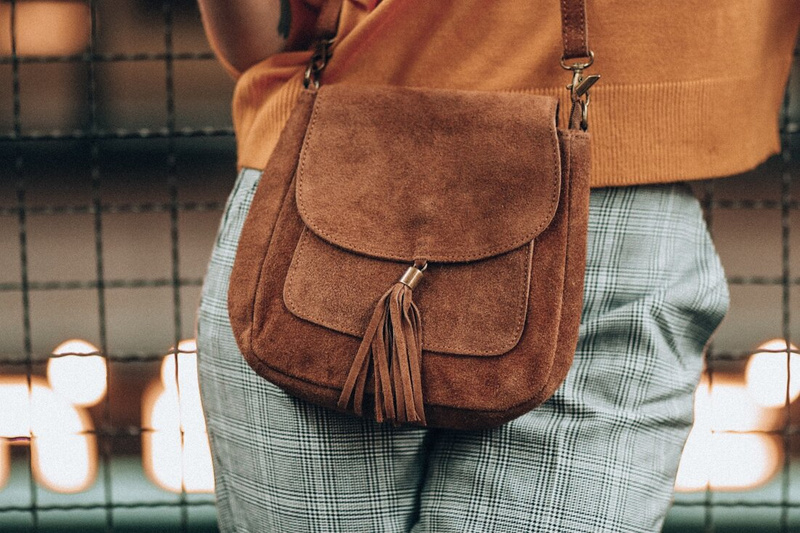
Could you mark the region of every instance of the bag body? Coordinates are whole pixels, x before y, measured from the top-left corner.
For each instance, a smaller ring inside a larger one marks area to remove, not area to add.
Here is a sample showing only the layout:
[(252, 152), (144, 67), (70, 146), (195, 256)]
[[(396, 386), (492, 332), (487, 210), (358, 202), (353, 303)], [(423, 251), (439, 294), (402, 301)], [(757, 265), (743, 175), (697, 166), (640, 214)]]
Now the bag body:
[[(264, 171), (240, 239), (229, 290), (229, 313), (237, 342), (247, 361), (258, 373), (293, 395), (333, 409), (433, 427), (476, 429), (496, 426), (523, 414), (548, 398), (561, 383), (571, 364), (580, 322), (588, 210), (589, 134), (580, 129), (558, 130), (556, 98), (528, 94), (333, 85), (303, 91)], [(374, 332), (385, 292), (395, 285), (406, 291), (399, 318), (386, 316)], [(398, 281), (411, 264), (426, 271), (412, 291)], [(388, 353), (381, 352), (365, 334), (380, 337)], [(407, 338), (399, 333), (403, 319), (414, 329)], [(398, 345), (412, 355), (398, 358)], [(421, 417), (404, 416), (416, 407)]]

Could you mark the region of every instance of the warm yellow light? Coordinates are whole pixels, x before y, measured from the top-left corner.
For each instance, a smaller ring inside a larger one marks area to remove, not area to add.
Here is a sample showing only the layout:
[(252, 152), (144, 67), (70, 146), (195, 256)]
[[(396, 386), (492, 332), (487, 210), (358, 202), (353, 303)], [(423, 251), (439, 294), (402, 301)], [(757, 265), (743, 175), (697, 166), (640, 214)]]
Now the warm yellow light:
[(34, 479), (41, 485), (53, 491), (70, 493), (84, 490), (92, 484), (96, 474), (96, 442), (93, 436), (85, 434), (93, 428), (91, 420), (86, 412), (74, 406), (53, 391), (41, 377), (31, 377), (30, 388), (24, 375), (0, 378), (0, 405), (4, 406), (0, 413), (0, 437), (13, 437), (26, 439), (30, 442)]
[(8, 481), (10, 473), (10, 447), (4, 438), (0, 437), (0, 491), (4, 488)]
[(166, 355), (161, 366), (161, 383), (151, 385), (145, 393), (143, 404), (143, 426), (146, 430), (143, 435), (143, 459), (145, 471), (152, 481), (166, 490), (180, 492), (182, 488), (187, 492), (214, 492), (213, 470), (205, 423), (201, 406), (194, 341), (182, 341), (179, 345), (180, 352), (177, 356), (177, 375), (175, 354)]
[(161, 369), (161, 378), (164, 388), (175, 396), (180, 403), (180, 423), (183, 431), (206, 431), (205, 422), (201, 403), (197, 364), (196, 344), (194, 340), (185, 340), (180, 342), (177, 357), (177, 380), (176, 376), (176, 357), (174, 353), (164, 357)]
[(31, 427), (33, 438), (31, 444), (33, 473), (39, 484), (53, 491), (67, 493), (79, 492), (89, 487), (93, 481), (96, 473), (96, 447), (94, 438), (85, 432), (92, 429), (92, 423), (86, 412), (74, 407), (47, 387), (37, 386), (32, 388), (31, 401), (32, 410)]
[[(105, 395), (107, 391), (107, 373), (105, 357), (98, 355), (98, 348), (84, 340), (74, 339), (61, 343), (52, 353), (61, 357), (50, 358), (47, 367), (48, 380), (52, 388), (60, 395), (74, 405), (89, 406), (97, 404)], [(62, 354), (84, 354), (82, 355), (60, 355)]]
[(181, 410), (176, 389), (168, 389), (159, 384), (153, 384), (146, 393), (143, 408), (143, 427), (147, 428), (143, 436), (143, 455), (144, 469), (152, 481), (165, 490), (180, 492), (182, 487), (188, 492), (214, 492), (213, 470), (207, 434), (204, 426), (200, 428), (188, 424), (181, 436)]
[(33, 469), (36, 480), (43, 486), (54, 492), (67, 493), (81, 492), (91, 486), (96, 476), (96, 438), (92, 435), (52, 434), (34, 438), (31, 448)]
[[(786, 352), (786, 341), (782, 339), (774, 339), (763, 344), (758, 347), (760, 351), (751, 356), (747, 364), (746, 373), (746, 379), (748, 392), (757, 403), (766, 407), (780, 407), (785, 405), (786, 397), (787, 381), (789, 385), (789, 402), (795, 401), (800, 395), (800, 355)], [(789, 375), (787, 375), (787, 354), (789, 358)], [(790, 350), (798, 350), (794, 345), (789, 344)], [(771, 353), (763, 350), (771, 350)]]
[[(25, 438), (30, 436), (30, 400), (26, 378), (22, 376), (6, 376), (0, 378), (0, 416), (0, 437), (13, 438)], [(39, 378), (33, 378), (33, 382), (44, 382)]]
[(684, 492), (709, 489), (718, 490), (741, 490), (750, 489), (765, 483), (777, 473), (783, 460), (783, 451), (779, 437), (761, 434), (736, 433), (741, 432), (773, 429), (780, 418), (774, 410), (762, 408), (754, 403), (742, 382), (715, 375), (713, 386), (705, 379), (700, 383), (695, 396), (695, 422), (684, 449), (676, 480), (676, 490)]
[(151, 480), (162, 489), (174, 492), (181, 492), (181, 484), (183, 464), (181, 459), (180, 432), (157, 431), (143, 437), (143, 453), (145, 470)]
[(207, 432), (186, 431), (184, 435), (183, 462), (184, 485), (187, 492), (198, 493), (214, 493), (214, 480), (212, 459)]
[(768, 431), (774, 429), (780, 422), (780, 412), (758, 405), (750, 396), (744, 383), (741, 379), (731, 379), (715, 374), (712, 387), (705, 381), (698, 387), (695, 397), (695, 428), (704, 428), (708, 430), (721, 432), (728, 431), (742, 432), (753, 431)]
[[(89, 6), (86, 2), (77, 0), (31, 0), (16, 2), (16, 32), (17, 52), (21, 55), (54, 55), (82, 53), (89, 42), (91, 20)], [(9, 3), (3, 1), (0, 6), (0, 41), (0, 54), (7, 55), (11, 52), (10, 18), (11, 8)]]
[(751, 489), (766, 483), (779, 471), (783, 454), (780, 438), (772, 435), (727, 433), (692, 432), (684, 450), (676, 482), (676, 490), (684, 492), (704, 490), (708, 488), (719, 491), (730, 491)]
[(87, 428), (87, 422), (91, 422), (85, 417), (83, 412), (76, 409), (67, 401), (55, 394), (53, 390), (39, 383), (34, 383), (31, 388), (30, 404), (31, 414), (31, 434), (35, 437), (69, 434), (78, 434), (84, 432)]

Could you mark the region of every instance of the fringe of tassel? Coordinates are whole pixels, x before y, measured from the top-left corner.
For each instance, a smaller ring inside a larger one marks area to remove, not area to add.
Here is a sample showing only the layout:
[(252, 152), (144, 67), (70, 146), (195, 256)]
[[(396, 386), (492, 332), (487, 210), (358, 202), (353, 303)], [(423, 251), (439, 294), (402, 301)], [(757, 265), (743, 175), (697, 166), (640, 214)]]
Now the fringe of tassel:
[(420, 313), (412, 298), (414, 289), (425, 267), (418, 268), (416, 263), (378, 301), (346, 380), (337, 405), (344, 410), (353, 401), (353, 411), (360, 415), (363, 411), (363, 400), (369, 372), (373, 374), (375, 404), (375, 417), (378, 422), (389, 421), (395, 423), (417, 423), (425, 425), (421, 375), (422, 333)]

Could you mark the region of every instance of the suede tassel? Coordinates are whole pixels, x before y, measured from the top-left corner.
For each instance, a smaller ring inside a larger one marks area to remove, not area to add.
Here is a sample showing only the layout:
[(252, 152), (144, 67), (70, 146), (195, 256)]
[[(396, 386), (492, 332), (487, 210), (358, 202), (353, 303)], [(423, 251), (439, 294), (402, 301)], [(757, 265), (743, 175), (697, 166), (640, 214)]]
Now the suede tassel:
[(374, 385), (375, 418), (379, 422), (390, 421), (396, 424), (411, 422), (425, 424), (421, 377), (422, 331), (420, 313), (412, 298), (414, 288), (418, 285), (427, 264), (417, 261), (378, 301), (346, 380), (337, 405), (345, 410), (352, 400), (354, 413), (361, 415), (368, 373), (372, 370)]

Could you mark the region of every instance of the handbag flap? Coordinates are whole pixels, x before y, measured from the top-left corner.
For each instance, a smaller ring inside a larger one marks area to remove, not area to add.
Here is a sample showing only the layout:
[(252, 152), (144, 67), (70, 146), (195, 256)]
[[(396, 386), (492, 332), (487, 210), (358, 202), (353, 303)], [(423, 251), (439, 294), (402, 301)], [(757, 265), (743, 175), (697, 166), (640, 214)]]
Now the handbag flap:
[(406, 261), (417, 259), (444, 262), (472, 261), (512, 250), (534, 239), (550, 222), (556, 210), (560, 185), (560, 161), (556, 127), (556, 98), (529, 94), (334, 85), (320, 88), (298, 163), (296, 198), (302, 220), (318, 237), (347, 250), (379, 258)]

